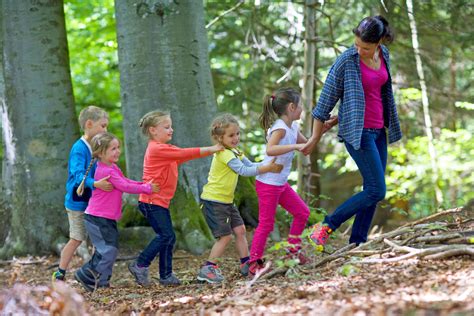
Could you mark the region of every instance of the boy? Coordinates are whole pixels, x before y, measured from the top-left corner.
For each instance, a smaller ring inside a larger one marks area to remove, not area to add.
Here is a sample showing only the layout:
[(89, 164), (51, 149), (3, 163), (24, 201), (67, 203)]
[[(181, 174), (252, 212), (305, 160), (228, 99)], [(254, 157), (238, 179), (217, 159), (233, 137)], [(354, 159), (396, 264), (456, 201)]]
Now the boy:
[(70, 238), (68, 242), (62, 250), (58, 270), (53, 273), (53, 281), (58, 280), (64, 280), (67, 268), (76, 250), (86, 238), (86, 231), (84, 225), (84, 210), (86, 209), (91, 192), (95, 188), (99, 188), (105, 191), (111, 191), (113, 187), (108, 180), (108, 177), (102, 179), (94, 182), (95, 162), (91, 167), (89, 174), (84, 183), (84, 192), (81, 197), (76, 194), (77, 188), (81, 182), (92, 159), (92, 152), (90, 142), (95, 135), (107, 131), (108, 122), (109, 118), (107, 113), (101, 108), (94, 106), (88, 106), (81, 111), (79, 115), (79, 124), (84, 133), (82, 137), (74, 143), (71, 149), (68, 164), (68, 177), (66, 185), (65, 206), (68, 217), (69, 224)]

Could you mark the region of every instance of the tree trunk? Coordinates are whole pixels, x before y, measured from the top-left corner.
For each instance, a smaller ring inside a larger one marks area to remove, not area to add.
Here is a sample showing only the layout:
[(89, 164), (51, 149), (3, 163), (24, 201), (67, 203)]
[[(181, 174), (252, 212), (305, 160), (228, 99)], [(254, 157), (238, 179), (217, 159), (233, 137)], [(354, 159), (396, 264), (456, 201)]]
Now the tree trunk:
[(62, 1), (10, 1), (3, 1), (1, 10), (3, 54), (0, 94), (4, 152), (2, 179), (5, 187), (5, 198), (10, 210), (2, 220), (8, 224), (0, 241), (0, 256), (36, 254), (52, 250), (62, 232), (66, 233), (67, 221), (64, 211), (64, 187), (67, 176), (67, 163), (70, 146), (78, 135), (77, 124), (75, 120), (73, 95), (69, 67), (69, 61)]
[(432, 170), (432, 179), (434, 187), (437, 207), (443, 202), (443, 198), (439, 183), (439, 171), (436, 150), (433, 141), (432, 125), (429, 110), (429, 103), (427, 89), (424, 76), (423, 66), (419, 50), (419, 46), (416, 22), (414, 15), (412, 0), (406, 0), (408, 16), (410, 21), (410, 27), (412, 35), (412, 41), (416, 62), (416, 66), (420, 84), (422, 96), (422, 102), (425, 126), (428, 142), (428, 151), (431, 159), (430, 159)]
[[(208, 57), (208, 45), (204, 17), (204, 9), (201, 1), (174, 1), (168, 0), (152, 1), (115, 1), (117, 20), (117, 33), (119, 48), (119, 63), (121, 86), (121, 94), (127, 166), (128, 176), (139, 180), (142, 176), (143, 155), (148, 141), (139, 134), (138, 121), (148, 111), (159, 109), (170, 110), (174, 125), (174, 143), (181, 147), (196, 147), (210, 144), (208, 129), (211, 120), (216, 111), (216, 106)], [(209, 244), (211, 237), (198, 207), (197, 200), (203, 185), (206, 181), (211, 158), (206, 158), (189, 162), (181, 166), (177, 192), (171, 206), (172, 215), (178, 236), (183, 236), (185, 248), (197, 252), (195, 244)]]
[[(320, 4), (315, 0), (305, 0), (305, 39), (304, 62), (304, 71), (302, 95), (303, 107), (304, 110), (302, 120), (303, 122), (302, 131), (305, 136), (309, 137), (312, 131), (312, 118), (311, 111), (314, 104), (315, 70), (315, 63), (317, 51), (316, 48), (316, 30), (317, 26), (316, 15), (316, 8)], [(298, 191), (302, 193), (307, 201), (311, 200), (308, 194), (319, 196), (320, 192), (319, 174), (317, 160), (317, 147), (314, 152), (309, 156), (305, 156), (299, 153), (297, 162), (298, 170)]]

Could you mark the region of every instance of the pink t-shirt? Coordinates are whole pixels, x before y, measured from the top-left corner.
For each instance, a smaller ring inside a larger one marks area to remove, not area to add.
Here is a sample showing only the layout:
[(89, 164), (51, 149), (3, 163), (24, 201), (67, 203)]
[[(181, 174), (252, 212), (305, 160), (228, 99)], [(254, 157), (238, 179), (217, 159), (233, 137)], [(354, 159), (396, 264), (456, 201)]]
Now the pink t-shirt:
[(364, 128), (383, 128), (384, 126), (383, 107), (381, 93), (381, 87), (388, 81), (388, 73), (382, 56), (380, 55), (381, 63), (379, 70), (375, 70), (367, 66), (360, 59), (360, 65), (363, 89), (364, 91), (365, 103)]
[(119, 220), (121, 216), (122, 200), (122, 193), (138, 194), (142, 193), (149, 194), (152, 192), (151, 184), (130, 180), (123, 175), (120, 169), (116, 164), (108, 165), (98, 161), (94, 177), (96, 181), (108, 176), (111, 177), (107, 180), (113, 185), (113, 189), (111, 192), (107, 192), (100, 189), (93, 190), (92, 196), (89, 201), (88, 206), (84, 213), (113, 220)]

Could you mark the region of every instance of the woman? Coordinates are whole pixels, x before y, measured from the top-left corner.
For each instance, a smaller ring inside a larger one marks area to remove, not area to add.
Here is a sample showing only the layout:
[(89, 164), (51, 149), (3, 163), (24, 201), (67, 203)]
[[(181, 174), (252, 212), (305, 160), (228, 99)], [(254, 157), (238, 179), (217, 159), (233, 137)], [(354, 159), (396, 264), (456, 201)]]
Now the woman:
[[(387, 159), (387, 129), (389, 144), (401, 139), (401, 132), (392, 90), (388, 49), (381, 43), (389, 43), (393, 41), (393, 35), (385, 18), (381, 16), (365, 17), (353, 31), (355, 38), (355, 44), (339, 56), (331, 68), (317, 104), (311, 113), (314, 119), (313, 134), (301, 152), (308, 154), (312, 151), (319, 141), (323, 131), (339, 123), (338, 137), (344, 142), (347, 150), (356, 163), (363, 179), (363, 190), (347, 200), (337, 208), (334, 213), (326, 217), (321, 225), (315, 225), (310, 237), (316, 245), (324, 246), (330, 234), (348, 219), (355, 215), (350, 242), (359, 244), (367, 241), (367, 236), (378, 201), (384, 200), (386, 190), (384, 173)], [(337, 117), (330, 117), (330, 113), (340, 99), (341, 101)]]

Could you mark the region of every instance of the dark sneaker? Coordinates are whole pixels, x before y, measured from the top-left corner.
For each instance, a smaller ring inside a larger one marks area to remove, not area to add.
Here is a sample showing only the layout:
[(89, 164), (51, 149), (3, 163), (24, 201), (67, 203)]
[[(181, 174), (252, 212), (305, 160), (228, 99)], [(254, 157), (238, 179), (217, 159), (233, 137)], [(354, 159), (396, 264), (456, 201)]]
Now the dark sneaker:
[(248, 276), (249, 272), (249, 261), (245, 261), (247, 262), (240, 264), (240, 273), (244, 276)]
[(179, 285), (181, 284), (181, 282), (176, 276), (173, 272), (171, 275), (164, 279), (160, 278), (159, 283), (160, 281), (160, 284), (168, 286)]
[(91, 292), (95, 291), (98, 287), (98, 283), (101, 275), (92, 270), (88, 268), (84, 270), (85, 269), (81, 268), (80, 269), (76, 271), (74, 275), (76, 280), (88, 291)]
[(223, 282), (224, 278), (220, 270), (217, 265), (204, 265), (206, 266), (202, 266), (198, 275), (197, 278), (200, 281), (205, 281), (209, 283), (218, 283)]
[(298, 264), (300, 265), (304, 265), (310, 262), (310, 259), (306, 256), (302, 248), (297, 246), (298, 247), (289, 247), (286, 249), (287, 255), (284, 257), (288, 259), (293, 259), (298, 260)]
[(248, 277), (252, 278), (258, 273), (261, 275), (269, 271), (270, 269), (270, 264), (266, 265), (262, 259), (257, 259), (256, 261), (252, 262), (249, 263)]
[(329, 226), (322, 224), (315, 224), (317, 225), (313, 226), (313, 230), (309, 237), (311, 242), (315, 245), (318, 251), (322, 251), (324, 249), (324, 245), (326, 244), (328, 239), (330, 235), (333, 231), (332, 230)]
[(60, 281), (64, 281), (65, 279), (65, 275), (59, 271), (55, 271), (54, 273), (53, 271), (52, 278), (52, 282), (60, 280)]
[(138, 266), (136, 261), (132, 261), (128, 266), (128, 268), (130, 272), (135, 278), (136, 282), (140, 285), (145, 286), (149, 286), (151, 283), (148, 276), (149, 274), (149, 267), (140, 267)]

